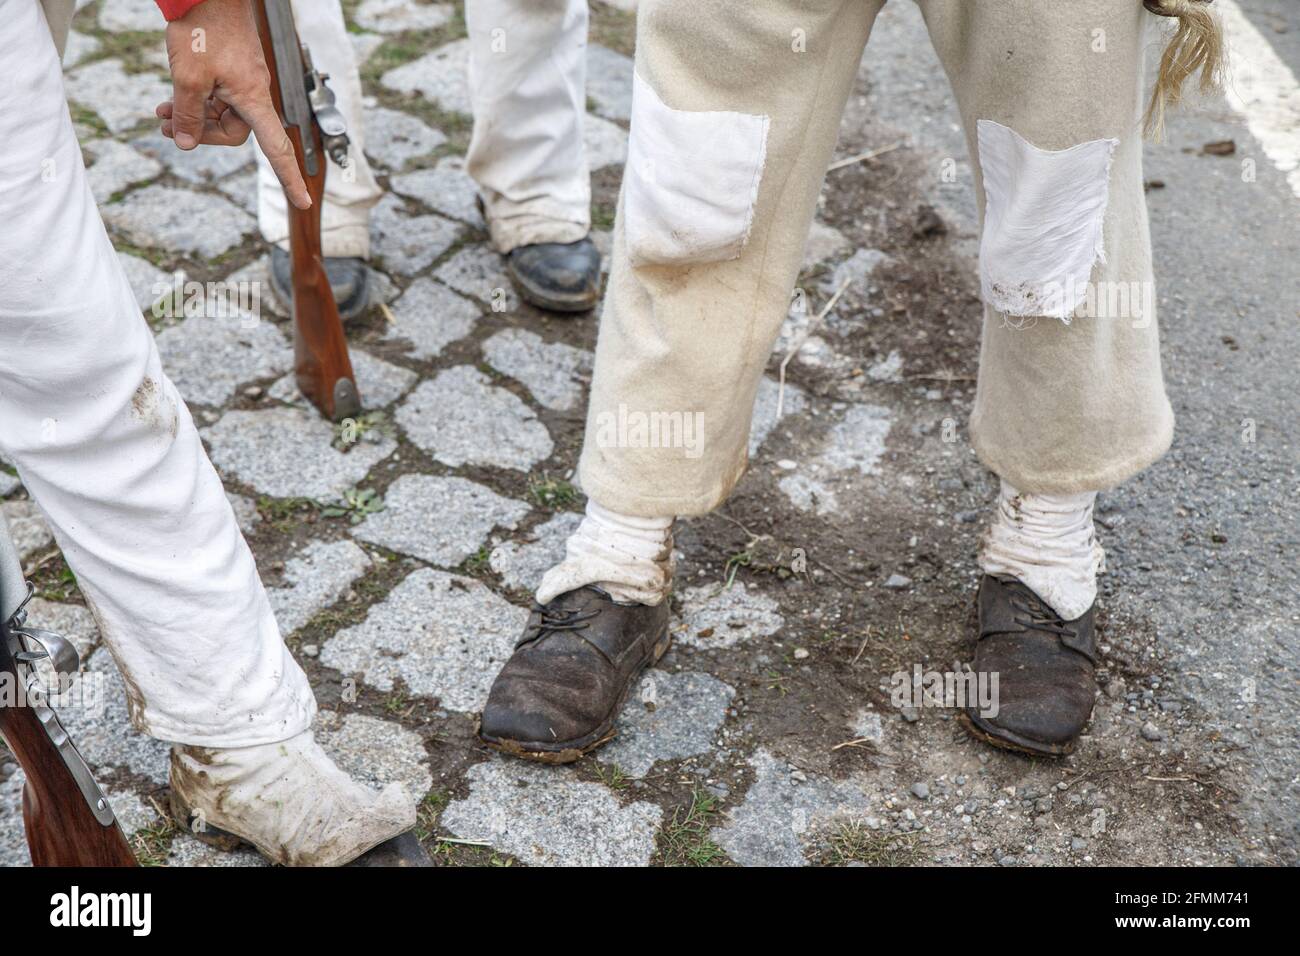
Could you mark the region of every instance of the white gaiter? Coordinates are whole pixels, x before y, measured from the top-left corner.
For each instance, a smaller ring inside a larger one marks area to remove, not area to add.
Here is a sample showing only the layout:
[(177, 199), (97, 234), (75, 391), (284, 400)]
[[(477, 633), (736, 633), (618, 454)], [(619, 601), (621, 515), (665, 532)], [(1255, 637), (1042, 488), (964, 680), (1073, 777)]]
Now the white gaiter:
[(561, 594), (588, 585), (596, 585), (617, 602), (657, 605), (668, 596), (672, 575), (672, 517), (644, 518), (624, 515), (611, 511), (588, 499), (585, 516), (579, 527), (566, 543), (566, 559), (544, 575), (536, 596), (537, 602), (545, 604)]
[(1078, 618), (1092, 606), (1096, 597), (1096, 574), (1105, 570), (1103, 549), (1096, 540), (1092, 517), (1097, 492), (1062, 495), (1023, 494), (1003, 479), (994, 517), (982, 541), (979, 561), (984, 573), (1012, 575), (1031, 589), (1067, 622)]
[(368, 850), (411, 829), (416, 823), (415, 802), (397, 782), (377, 792), (358, 784), (333, 763), (308, 730), (286, 740), (250, 747), (225, 749), (177, 746), (172, 749), (170, 784), (189, 811), (202, 814), (203, 824), (239, 835), (276, 863), (292, 866), (337, 866), (347, 863)]

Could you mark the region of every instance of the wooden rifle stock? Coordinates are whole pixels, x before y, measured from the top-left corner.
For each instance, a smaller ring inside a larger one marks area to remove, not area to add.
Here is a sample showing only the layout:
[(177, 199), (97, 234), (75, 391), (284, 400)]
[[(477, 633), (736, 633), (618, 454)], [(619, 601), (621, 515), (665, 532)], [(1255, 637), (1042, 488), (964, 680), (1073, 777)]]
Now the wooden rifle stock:
[[(326, 171), (326, 156), (321, 128), (306, 100), (307, 83), (322, 81), (304, 64), (288, 0), (255, 0), (253, 5), (266, 62), (270, 72), (272, 99), (290, 140), (313, 205), (307, 210), (296, 209), (286, 193), (291, 264), (296, 382), (300, 390), (329, 420), (336, 421), (359, 414), (361, 409), (343, 327), (324, 266), (321, 243), (321, 213)], [(277, 51), (272, 26), (273, 18), (279, 31), (292, 34), (292, 49), (298, 51), (297, 63), (286, 63)], [(296, 117), (292, 119), (286, 114), (286, 102), (295, 104)], [(283, 84), (295, 81), (302, 90), (287, 91)]]
[[(136, 861), (126, 839), (62, 727), (44, 699), (30, 696), (32, 654), (8, 622), (0, 622), (0, 735), (16, 757), (26, 776), (23, 800), (24, 822), (33, 865), (101, 867), (136, 866)], [(72, 768), (79, 766), (80, 780)], [(69, 754), (76, 755), (70, 767)]]

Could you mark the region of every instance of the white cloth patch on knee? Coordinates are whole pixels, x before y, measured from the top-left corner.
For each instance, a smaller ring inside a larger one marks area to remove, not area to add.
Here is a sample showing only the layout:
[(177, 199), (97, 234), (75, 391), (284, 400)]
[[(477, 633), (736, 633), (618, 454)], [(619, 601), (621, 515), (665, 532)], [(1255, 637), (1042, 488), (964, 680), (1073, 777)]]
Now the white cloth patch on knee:
[(984, 573), (1012, 575), (1031, 589), (1066, 621), (1074, 620), (1086, 612), (1097, 598), (1096, 575), (1105, 570), (1104, 552), (1096, 539), (1092, 517), (1096, 492), (1062, 495), (1024, 494), (1003, 479), (994, 517), (982, 541), (979, 562)]
[(1119, 139), (1091, 140), (1060, 151), (1047, 151), (1034, 146), (1010, 128), (989, 120), (977, 121), (980, 160), (986, 196), (985, 222), (979, 254), (983, 299), (999, 312), (1014, 316), (1053, 316), (1068, 324), (1077, 308), (1085, 301), (1093, 265), (1104, 261), (1103, 224), (1108, 201), (1110, 165)]
[(645, 518), (623, 515), (606, 509), (589, 498), (583, 522), (566, 543), (566, 559), (544, 575), (536, 596), (538, 603), (545, 604), (561, 594), (588, 585), (598, 586), (618, 602), (657, 605), (668, 597), (672, 576), (672, 517)]
[(724, 111), (687, 111), (669, 108), (640, 75), (634, 75), (628, 158), (624, 174), (624, 228), (629, 260), (632, 266), (697, 264), (737, 259), (748, 240), (765, 160), (770, 116)]

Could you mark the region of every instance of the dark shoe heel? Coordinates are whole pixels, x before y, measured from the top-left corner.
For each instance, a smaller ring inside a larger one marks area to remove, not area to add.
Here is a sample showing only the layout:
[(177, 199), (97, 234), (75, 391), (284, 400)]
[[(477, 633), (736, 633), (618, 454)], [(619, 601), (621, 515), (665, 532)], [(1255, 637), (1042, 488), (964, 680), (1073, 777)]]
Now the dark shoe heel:
[(229, 852), (251, 845), (241, 837), (202, 822), (202, 814), (190, 808), (175, 790), (170, 790), (168, 800), (170, 813), (176, 825), (199, 841), (223, 852)]

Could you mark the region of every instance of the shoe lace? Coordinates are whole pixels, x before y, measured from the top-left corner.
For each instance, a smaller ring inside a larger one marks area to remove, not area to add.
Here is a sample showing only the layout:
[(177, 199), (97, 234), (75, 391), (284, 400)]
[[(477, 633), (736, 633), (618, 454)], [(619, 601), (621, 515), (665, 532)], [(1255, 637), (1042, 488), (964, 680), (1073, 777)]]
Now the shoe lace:
[(579, 632), (588, 629), (590, 621), (600, 614), (600, 608), (581, 609), (553, 605), (543, 605), (535, 601), (531, 609), (537, 614), (537, 621), (530, 625), (516, 647), (540, 641), (553, 634), (561, 632)]
[(1062, 617), (1032, 592), (1024, 591), (1011, 596), (1010, 604), (1017, 613), (1013, 617), (1016, 623), (1029, 628), (1055, 633), (1059, 635), (1074, 637), (1076, 633), (1075, 629), (1069, 626)]

